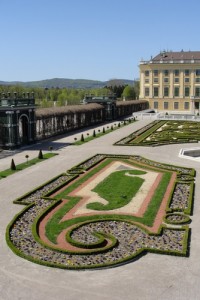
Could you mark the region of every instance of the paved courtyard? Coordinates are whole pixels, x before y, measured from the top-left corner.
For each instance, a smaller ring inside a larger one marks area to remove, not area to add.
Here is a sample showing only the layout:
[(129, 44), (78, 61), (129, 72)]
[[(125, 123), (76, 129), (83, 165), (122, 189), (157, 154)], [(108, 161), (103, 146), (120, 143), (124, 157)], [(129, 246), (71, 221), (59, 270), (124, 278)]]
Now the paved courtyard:
[[(199, 299), (200, 288), (199, 284), (200, 278), (200, 262), (199, 258), (200, 248), (200, 235), (199, 231), (200, 225), (200, 187), (200, 166), (198, 162), (178, 157), (179, 152), (183, 145), (175, 145), (156, 147), (113, 146), (114, 143), (136, 130), (148, 124), (151, 120), (140, 120), (102, 137), (80, 146), (70, 145), (80, 133), (73, 134), (26, 148), (0, 160), (0, 170), (7, 169), (10, 165), (11, 158), (14, 158), (16, 164), (25, 161), (25, 154), (29, 155), (30, 159), (37, 156), (40, 148), (45, 152), (50, 144), (59, 155), (4, 179), (0, 180), (0, 296), (1, 300), (19, 299), (23, 300), (50, 299), (84, 300), (125, 299), (129, 300), (136, 299)], [(133, 263), (109, 269), (88, 271), (73, 271), (54, 269), (31, 263), (15, 255), (6, 244), (5, 237), (6, 227), (16, 214), (22, 210), (23, 206), (12, 204), (13, 200), (86, 159), (98, 153), (123, 154), (137, 154), (153, 160), (182, 166), (195, 168), (197, 172), (196, 177), (196, 186), (194, 204), (194, 210), (190, 227), (192, 228), (190, 258), (153, 254), (149, 253)], [(184, 144), (184, 148), (198, 147), (200, 144)]]

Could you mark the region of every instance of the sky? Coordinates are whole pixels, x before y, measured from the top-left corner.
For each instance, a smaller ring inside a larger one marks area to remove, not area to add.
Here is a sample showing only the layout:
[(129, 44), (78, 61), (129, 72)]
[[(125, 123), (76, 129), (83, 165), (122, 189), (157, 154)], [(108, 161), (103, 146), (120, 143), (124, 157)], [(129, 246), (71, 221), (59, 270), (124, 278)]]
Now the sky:
[(169, 0), (165, 1), (151, 0), (55, 0), (0, 0), (0, 26), (1, 30), (0, 55), (0, 81), (32, 81), (56, 78), (86, 79), (106, 81), (112, 79), (134, 79), (139, 78), (139, 64), (141, 59), (148, 60), (164, 50), (181, 51), (200, 51), (199, 22), (200, 0)]

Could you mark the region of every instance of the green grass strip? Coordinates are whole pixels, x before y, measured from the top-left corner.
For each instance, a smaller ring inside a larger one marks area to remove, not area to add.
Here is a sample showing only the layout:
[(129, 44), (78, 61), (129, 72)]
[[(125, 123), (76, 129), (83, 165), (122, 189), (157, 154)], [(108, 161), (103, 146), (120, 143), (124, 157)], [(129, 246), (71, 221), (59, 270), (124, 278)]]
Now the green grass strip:
[(45, 160), (51, 158), (56, 155), (59, 155), (55, 153), (45, 153), (47, 154), (43, 154), (43, 158), (42, 159), (36, 158), (32, 159), (27, 162), (22, 163), (18, 165), (16, 165), (16, 170), (7, 169), (3, 171), (0, 172), (0, 179), (3, 178), (5, 178), (11, 175), (27, 168), (32, 166)]
[(120, 208), (128, 204), (136, 194), (143, 183), (145, 179), (135, 176), (130, 175), (137, 175), (147, 173), (139, 170), (123, 170), (121, 171), (117, 171), (112, 173), (97, 185), (92, 191), (96, 192), (100, 197), (108, 201), (107, 205), (97, 202), (91, 203), (87, 205), (87, 209), (100, 210), (111, 210)]

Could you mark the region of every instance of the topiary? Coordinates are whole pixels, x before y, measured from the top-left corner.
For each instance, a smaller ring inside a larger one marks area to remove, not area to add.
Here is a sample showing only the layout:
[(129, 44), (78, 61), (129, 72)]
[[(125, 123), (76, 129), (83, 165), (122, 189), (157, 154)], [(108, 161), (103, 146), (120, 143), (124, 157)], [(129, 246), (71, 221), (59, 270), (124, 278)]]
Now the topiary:
[(11, 163), (10, 169), (12, 170), (16, 170), (16, 165), (15, 167), (14, 158), (13, 160), (12, 158)]
[(41, 149), (39, 150), (38, 159), (43, 159), (43, 154)]

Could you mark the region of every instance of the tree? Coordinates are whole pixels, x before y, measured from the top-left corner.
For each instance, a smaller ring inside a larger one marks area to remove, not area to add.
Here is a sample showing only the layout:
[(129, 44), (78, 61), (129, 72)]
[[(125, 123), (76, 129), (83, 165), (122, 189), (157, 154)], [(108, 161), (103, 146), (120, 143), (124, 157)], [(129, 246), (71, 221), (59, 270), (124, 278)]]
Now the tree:
[(109, 82), (109, 85), (104, 87), (107, 88), (110, 93), (115, 94), (117, 98), (121, 98), (124, 88), (128, 85), (120, 84), (118, 83), (120, 82)]
[(27, 165), (28, 163), (29, 155), (25, 155), (25, 157), (27, 160)]
[(125, 87), (122, 94), (123, 96), (123, 98), (124, 96), (126, 100), (130, 100), (131, 98), (131, 100), (136, 99), (136, 96), (135, 91), (133, 86), (128, 85), (128, 86)]
[(139, 80), (135, 80), (134, 83), (133, 87), (134, 87), (136, 99), (139, 99), (140, 89), (140, 84)]

